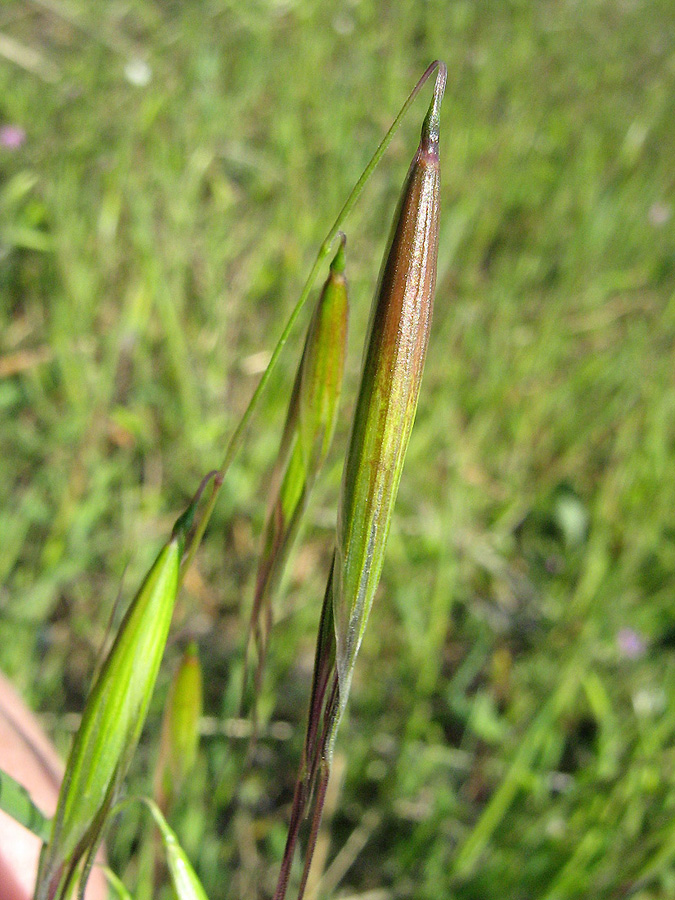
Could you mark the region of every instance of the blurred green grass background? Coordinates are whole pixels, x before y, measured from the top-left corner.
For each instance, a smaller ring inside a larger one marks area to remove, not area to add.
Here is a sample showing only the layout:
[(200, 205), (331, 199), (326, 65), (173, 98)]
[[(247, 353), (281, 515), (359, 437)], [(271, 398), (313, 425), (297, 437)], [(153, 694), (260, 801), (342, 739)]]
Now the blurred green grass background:
[[(415, 898), (667, 898), (675, 893), (675, 218), (675, 8), (670, 0), (345, 2), (192, 0), (5, 0), (0, 8), (0, 123), (25, 129), (23, 145), (0, 150), (0, 663), (44, 717), (63, 753), (69, 744), (67, 712), (79, 712), (125, 566), (123, 596), (128, 600), (200, 476), (217, 464), (306, 276), (319, 242), (414, 82), (433, 58), (442, 57), (450, 70), (442, 123), (442, 212), (436, 309), (426, 373), (380, 588), (357, 668), (349, 712), (339, 737), (335, 799), (330, 802), (318, 855), (328, 854), (312, 897)], [(425, 111), (418, 101), (346, 225), (352, 305), (349, 368), (340, 427), (288, 583), (275, 632), (262, 710), (269, 720), (290, 724), (260, 743), (253, 768), (243, 775), (244, 740), (206, 735), (196, 771), (173, 822), (212, 899), (272, 895), (304, 728), (315, 632), (329, 557), (341, 466), (368, 312), (389, 223)], [(174, 635), (134, 772), (133, 790), (149, 783), (165, 687), (186, 635), (198, 637), (205, 671), (207, 723), (236, 717), (242, 644), (272, 464), (302, 337), (298, 330), (228, 480), (177, 612)], [(133, 886), (141, 824), (128, 815), (117, 823), (109, 844), (113, 868)]]

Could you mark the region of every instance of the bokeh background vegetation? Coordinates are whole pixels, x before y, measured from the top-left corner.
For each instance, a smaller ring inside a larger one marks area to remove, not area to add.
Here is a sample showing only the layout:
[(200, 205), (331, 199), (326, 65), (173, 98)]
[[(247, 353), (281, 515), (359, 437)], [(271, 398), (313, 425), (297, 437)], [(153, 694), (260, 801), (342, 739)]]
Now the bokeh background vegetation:
[[(0, 7), (0, 125), (23, 128), (26, 138), (0, 150), (0, 665), (19, 685), (65, 753), (125, 568), (123, 599), (128, 600), (200, 476), (220, 462), (225, 444), (259, 377), (329, 224), (411, 87), (431, 59), (442, 56), (450, 68), (442, 126), (443, 191), (437, 298), (427, 369), (380, 588), (360, 657), (319, 850), (312, 897), (415, 898), (666, 898), (675, 892), (675, 12), (672, 0), (402, 0), (398, 3), (243, 0), (5, 0)], [(246, 774), (237, 715), (242, 646), (272, 464), (302, 337), (298, 330), (232, 471), (179, 606), (165, 666), (133, 773), (133, 790), (150, 784), (167, 681), (188, 635), (198, 639), (205, 672), (205, 732), (197, 766), (173, 821), (213, 900), (271, 895), (280, 858), (304, 725), (314, 639), (330, 551), (340, 473), (367, 315), (389, 224), (424, 113), (423, 99), (413, 109), (346, 226), (352, 305), (349, 368), (338, 434), (290, 572), (275, 632), (261, 710), (273, 725)], [(130, 812), (115, 825), (109, 844), (113, 867), (133, 887), (143, 822)]]

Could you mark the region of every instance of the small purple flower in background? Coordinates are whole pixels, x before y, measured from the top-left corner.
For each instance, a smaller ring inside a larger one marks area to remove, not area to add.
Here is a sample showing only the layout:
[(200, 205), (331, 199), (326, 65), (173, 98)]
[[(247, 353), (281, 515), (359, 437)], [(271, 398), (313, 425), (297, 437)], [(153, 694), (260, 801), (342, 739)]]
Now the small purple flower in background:
[(623, 658), (632, 660), (642, 657), (646, 651), (647, 647), (645, 639), (634, 629), (626, 627), (618, 631), (616, 637), (617, 646), (620, 654)]
[(0, 127), (0, 146), (12, 150), (19, 149), (24, 143), (26, 139), (26, 133), (24, 129), (16, 125), (5, 125)]

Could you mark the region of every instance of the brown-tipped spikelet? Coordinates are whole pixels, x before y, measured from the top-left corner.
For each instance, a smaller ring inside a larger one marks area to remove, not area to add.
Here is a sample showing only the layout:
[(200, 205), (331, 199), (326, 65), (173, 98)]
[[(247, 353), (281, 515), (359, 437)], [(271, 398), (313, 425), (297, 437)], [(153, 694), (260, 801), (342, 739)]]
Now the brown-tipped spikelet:
[(246, 674), (249, 643), (254, 640), (258, 659), (255, 681), (255, 694), (259, 692), (272, 620), (272, 603), (306, 508), (311, 489), (328, 453), (336, 424), (344, 367), (347, 336), (348, 300), (345, 274), (345, 236), (341, 235), (340, 243), (310, 322), (290, 401), (273, 479), (279, 487), (273, 492), (265, 529), (263, 550), (258, 569), (244, 665), (244, 691), (246, 686)]
[(309, 717), (300, 772), (297, 780), (287, 842), (274, 899), (284, 900), (295, 847), (302, 822), (313, 796), (314, 810), (298, 898), (302, 899), (318, 832), (336, 734), (348, 697), (354, 666), (383, 565), (386, 540), (417, 405), (429, 335), (436, 277), (440, 190), (439, 145), (440, 108), (446, 81), (446, 67), (438, 62), (428, 69), (423, 79), (438, 65), (434, 96), (423, 126), (420, 143), (407, 175), (388, 244), (373, 305), (366, 345), (361, 381), (344, 470), (338, 518), (335, 552), (323, 605), (316, 651)]
[(382, 568), (386, 541), (408, 443), (416, 411), (428, 341), (436, 278), (440, 182), (439, 145), (440, 107), (445, 85), (445, 67), (441, 65), (433, 100), (423, 125), (420, 143), (408, 173), (393, 226), (373, 306), (360, 387), (344, 471), (338, 518), (333, 594), (333, 609), (337, 646), (336, 659), (340, 695), (338, 720), (346, 704), (353, 668)]

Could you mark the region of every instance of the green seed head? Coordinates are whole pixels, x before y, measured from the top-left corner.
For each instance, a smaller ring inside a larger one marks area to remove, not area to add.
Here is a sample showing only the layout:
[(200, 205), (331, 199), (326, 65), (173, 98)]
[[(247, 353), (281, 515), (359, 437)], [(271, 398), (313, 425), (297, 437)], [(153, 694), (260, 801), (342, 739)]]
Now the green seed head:
[(339, 404), (346, 352), (348, 313), (348, 301), (345, 274), (345, 236), (341, 235), (340, 244), (309, 326), (301, 367), (299, 395), (299, 417), (301, 446), (307, 472), (312, 479), (325, 460), (333, 436)]
[(255, 689), (259, 690), (272, 617), (271, 604), (281, 581), (284, 569), (303, 517), (312, 487), (324, 462), (331, 443), (337, 419), (346, 352), (348, 308), (348, 300), (345, 274), (345, 236), (341, 235), (340, 244), (314, 311), (308, 330), (290, 401), (273, 480), (278, 486), (273, 495), (265, 528), (263, 552), (259, 564), (244, 667), (244, 690), (248, 660), (248, 647), (251, 640), (255, 642), (258, 658)]
[(199, 725), (202, 709), (202, 676), (197, 646), (193, 641), (187, 648), (170, 686), (161, 729), (159, 761), (156, 776), (156, 792), (161, 806), (165, 808), (178, 794), (195, 761), (199, 738)]
[(180, 517), (167, 544), (163, 547), (126, 612), (112, 647), (91, 690), (68, 760), (50, 838), (42, 853), (35, 896), (37, 900), (45, 900), (55, 894), (73, 874), (80, 860), (96, 842), (111, 804), (130, 763), (141, 732), (165, 647), (177, 594), (180, 564), (185, 544), (185, 535), (191, 524), (199, 492), (186, 513)]

